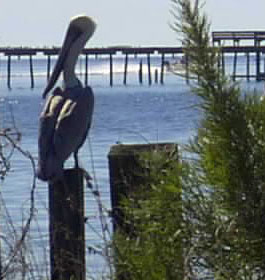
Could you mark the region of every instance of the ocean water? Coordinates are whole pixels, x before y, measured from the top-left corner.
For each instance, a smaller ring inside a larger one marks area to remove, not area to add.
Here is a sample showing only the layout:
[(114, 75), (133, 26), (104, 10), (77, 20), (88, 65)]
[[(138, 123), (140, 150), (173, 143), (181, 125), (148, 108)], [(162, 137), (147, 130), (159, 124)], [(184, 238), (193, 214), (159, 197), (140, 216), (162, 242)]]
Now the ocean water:
[[(110, 202), (108, 164), (108, 153), (111, 146), (117, 143), (146, 143), (173, 142), (181, 145), (187, 142), (195, 133), (200, 117), (200, 112), (195, 106), (200, 102), (191, 92), (185, 80), (166, 71), (164, 85), (156, 84), (148, 85), (146, 59), (142, 56), (129, 58), (127, 86), (123, 85), (124, 58), (120, 57), (114, 59), (114, 87), (109, 87), (109, 63), (107, 58), (93, 58), (89, 60), (88, 83), (93, 89), (95, 97), (95, 106), (92, 125), (88, 139), (79, 153), (81, 165), (93, 176), (93, 182), (98, 185), (103, 203), (106, 210), (111, 208)], [(46, 84), (46, 60), (40, 57), (34, 60), (35, 85), (34, 89), (30, 89), (29, 64), (28, 60), (15, 58), (12, 62), (12, 90), (7, 89), (6, 62), (5, 57), (0, 57), (0, 128), (6, 128), (13, 124), (13, 119), (17, 129), (22, 133), (21, 146), (25, 151), (29, 151), (37, 161), (37, 149), (38, 119), (44, 103), (41, 97), (42, 92)], [(4, 181), (1, 182), (0, 189), (2, 199), (2, 215), (6, 207), (13, 224), (13, 228), (19, 237), (19, 231), (29, 212), (30, 193), (33, 173), (30, 162), (16, 150), (11, 157), (11, 169)], [(34, 268), (39, 276), (47, 275), (48, 253), (48, 193), (47, 184), (37, 180), (37, 186), (35, 194), (35, 204), (36, 210), (30, 233), (30, 249), (34, 254)], [(101, 230), (97, 204), (88, 189), (85, 193), (86, 207), (86, 216), (89, 217), (86, 227), (86, 238), (87, 246), (95, 247), (102, 245)], [(87, 275), (100, 275), (107, 271), (106, 263), (100, 255), (87, 253)], [(263, 83), (258, 83), (254, 80), (250, 82), (242, 81), (241, 86), (247, 90), (252, 89), (263, 90)], [(151, 61), (152, 79), (156, 70), (160, 73), (160, 57), (152, 57)], [(144, 64), (144, 80), (143, 85), (139, 85), (138, 78), (138, 72), (140, 59)], [(84, 62), (81, 58), (77, 65), (80, 80), (84, 82)], [(0, 236), (7, 236), (12, 229), (8, 228), (2, 224), (0, 228)], [(245, 57), (239, 57), (238, 71), (244, 72)], [(231, 73), (232, 69), (232, 57), (227, 57), (227, 71)], [(71, 158), (66, 164), (67, 168), (72, 166), (73, 162)], [(10, 153), (9, 147), (5, 147), (5, 153)], [(169, 55), (168, 60), (177, 59)], [(250, 71), (255, 71), (253, 66)]]

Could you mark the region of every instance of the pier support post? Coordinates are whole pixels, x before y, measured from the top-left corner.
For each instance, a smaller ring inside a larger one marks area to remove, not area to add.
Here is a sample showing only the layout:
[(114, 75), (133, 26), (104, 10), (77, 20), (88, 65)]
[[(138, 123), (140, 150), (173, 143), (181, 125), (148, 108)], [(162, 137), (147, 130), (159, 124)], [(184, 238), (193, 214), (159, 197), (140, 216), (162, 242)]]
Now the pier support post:
[(185, 60), (185, 71), (186, 75), (185, 73), (186, 79), (186, 83), (189, 84), (190, 80), (189, 75), (190, 77), (189, 68), (189, 57), (186, 53)]
[(127, 83), (127, 74), (128, 60), (128, 55), (126, 52), (125, 59), (124, 71), (124, 75), (123, 84), (126, 85)]
[(237, 61), (237, 51), (235, 51), (233, 65), (233, 73), (232, 78), (234, 82), (236, 79), (236, 75)]
[(111, 53), (110, 55), (110, 85), (112, 88), (113, 84), (113, 58)]
[(247, 77), (247, 81), (251, 80), (250, 79), (250, 61), (249, 52), (246, 53), (247, 58), (246, 56), (247, 60), (247, 67), (246, 71), (247, 71), (246, 75)]
[(163, 84), (164, 84), (164, 69), (165, 55), (166, 54), (162, 53), (161, 58), (161, 68), (160, 83)]
[(221, 62), (222, 72), (224, 76), (225, 74), (225, 54), (223, 50), (221, 52)]
[(260, 52), (261, 51), (257, 50), (256, 55), (256, 80), (259, 81), (260, 79)]
[(50, 76), (51, 61), (51, 57), (49, 54), (47, 57), (47, 80), (49, 80)]
[(142, 64), (142, 60), (140, 60), (139, 67), (139, 75), (138, 73), (139, 77), (139, 83), (142, 84), (143, 82), (143, 77)]
[(32, 55), (30, 55), (29, 57), (30, 71), (31, 83), (31, 87), (33, 90), (34, 86), (34, 75), (33, 66)]
[(83, 179), (83, 171), (80, 169), (68, 169), (64, 171), (64, 180), (49, 184), (49, 208), (50, 230), (50, 250), (51, 272), (51, 280), (69, 280), (73, 279), (78, 280), (85, 280), (85, 248), (84, 213)]
[(11, 55), (8, 55), (7, 68), (7, 83), (8, 89), (11, 89)]
[(158, 81), (158, 69), (155, 69), (155, 82), (157, 85)]
[(88, 54), (86, 54), (85, 57), (85, 86), (89, 85), (88, 84)]
[(148, 81), (150, 87), (152, 83), (151, 72), (151, 64), (150, 59), (150, 55), (148, 52), (147, 57), (148, 71)]

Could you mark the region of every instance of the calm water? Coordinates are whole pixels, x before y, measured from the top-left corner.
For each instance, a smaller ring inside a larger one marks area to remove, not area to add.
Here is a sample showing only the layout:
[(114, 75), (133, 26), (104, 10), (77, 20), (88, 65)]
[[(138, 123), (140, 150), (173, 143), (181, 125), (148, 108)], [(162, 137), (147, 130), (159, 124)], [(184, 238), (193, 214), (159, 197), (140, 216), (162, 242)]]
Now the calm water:
[[(193, 135), (199, 119), (199, 113), (194, 107), (198, 102), (183, 79), (167, 73), (165, 79), (165, 85), (147, 85), (147, 74), (142, 87), (138, 83), (138, 69), (139, 59), (132, 58), (129, 63), (128, 86), (122, 86), (123, 76), (123, 59), (114, 60), (114, 86), (109, 88), (108, 63), (107, 59), (94, 59), (90, 60), (89, 83), (93, 88), (95, 96), (95, 107), (93, 123), (89, 136), (89, 140), (84, 145), (80, 153), (81, 164), (89, 172), (95, 175), (94, 181), (98, 183), (105, 207), (110, 210), (108, 166), (107, 156), (111, 146), (118, 142), (123, 143), (176, 142), (181, 144), (186, 142)], [(0, 127), (8, 127), (11, 122), (13, 113), (16, 125), (22, 134), (22, 147), (37, 157), (37, 145), (38, 117), (43, 105), (41, 97), (42, 91), (46, 83), (46, 61), (42, 59), (34, 60), (34, 69), (36, 73), (34, 90), (30, 90), (29, 68), (28, 61), (22, 60), (14, 60), (12, 66), (13, 71), (12, 82), (12, 91), (8, 90), (6, 86), (6, 61), (0, 57)], [(10, 215), (15, 224), (18, 231), (24, 218), (27, 217), (32, 177), (31, 163), (16, 151), (12, 158), (12, 170), (1, 185), (1, 191)], [(37, 263), (45, 264), (45, 256), (48, 245), (48, 219), (47, 184), (38, 181), (35, 198), (37, 211), (31, 230), (32, 241), (31, 245), (37, 256)], [(97, 205), (90, 193), (86, 191), (86, 215), (90, 217), (86, 230), (87, 244), (95, 246), (101, 243), (101, 239), (98, 235), (100, 228)], [(104, 270), (104, 261), (99, 255), (87, 255), (87, 268), (90, 275)], [(263, 89), (263, 84), (254, 82), (249, 83), (243, 82), (241, 86), (247, 89), (252, 88)], [(157, 57), (152, 59), (152, 75), (160, 66), (160, 61)], [(77, 67), (78, 72), (82, 72), (84, 64), (81, 60)], [(239, 69), (243, 69), (244, 57), (241, 57)], [(73, 160), (69, 160), (65, 166), (71, 166)], [(41, 273), (45, 275), (44, 268), (40, 268)], [(82, 74), (79, 79), (84, 80)], [(147, 72), (146, 66), (143, 72)]]

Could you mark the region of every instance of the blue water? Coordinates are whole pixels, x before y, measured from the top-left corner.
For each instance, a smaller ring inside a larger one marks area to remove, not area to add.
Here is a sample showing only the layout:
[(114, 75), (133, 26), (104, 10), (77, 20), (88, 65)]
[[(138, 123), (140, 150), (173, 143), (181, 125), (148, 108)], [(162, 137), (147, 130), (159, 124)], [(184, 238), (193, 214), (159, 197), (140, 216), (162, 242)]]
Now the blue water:
[[(89, 76), (88, 80), (94, 91), (95, 97), (95, 108), (92, 127), (89, 134), (89, 139), (84, 145), (80, 153), (81, 164), (89, 173), (94, 175), (93, 181), (98, 184), (104, 206), (110, 210), (108, 163), (107, 157), (111, 146), (117, 143), (129, 143), (172, 142), (183, 144), (194, 135), (201, 113), (194, 107), (199, 101), (191, 92), (185, 80), (170, 73), (166, 73), (164, 85), (157, 84), (150, 87), (147, 84), (147, 75), (145, 75), (144, 84), (139, 86), (137, 71), (140, 57), (129, 60), (128, 86), (123, 86), (123, 59), (114, 59), (114, 86), (109, 88), (108, 59), (93, 58), (90, 62)], [(14, 117), (16, 126), (22, 134), (21, 146), (24, 150), (29, 151), (37, 160), (37, 146), (38, 118), (43, 105), (41, 97), (42, 91), (46, 83), (46, 61), (42, 59), (34, 60), (35, 78), (35, 89), (30, 89), (29, 67), (26, 59), (14, 60), (12, 64), (12, 90), (8, 90), (6, 84), (6, 64), (4, 58), (0, 58), (0, 127), (7, 127), (12, 124), (12, 113)], [(30, 193), (32, 182), (32, 170), (29, 160), (16, 151), (11, 158), (11, 171), (1, 184), (0, 189), (8, 210), (18, 234), (22, 221), (26, 219), (28, 214)], [(37, 180), (37, 188), (35, 196), (36, 211), (30, 234), (30, 244), (36, 258), (34, 269), (39, 270), (41, 275), (46, 275), (45, 266), (48, 259), (48, 217), (47, 184)], [(101, 233), (97, 204), (90, 192), (86, 190), (86, 214), (89, 218), (89, 223), (86, 227), (86, 237), (88, 246), (102, 245), (102, 239), (97, 235)], [(104, 259), (98, 255), (87, 255), (87, 270), (90, 275), (107, 271)], [(256, 88), (262, 91), (263, 83), (249, 82), (242, 82), (242, 87), (246, 89)], [(160, 58), (152, 58), (152, 76), (156, 68), (160, 71)], [(84, 62), (80, 61), (76, 70), (84, 74)], [(8, 229), (2, 225), (3, 232), (8, 236)], [(72, 166), (71, 158), (65, 165)], [(239, 67), (244, 66), (244, 56)], [(84, 75), (80, 75), (80, 79), (84, 81)]]

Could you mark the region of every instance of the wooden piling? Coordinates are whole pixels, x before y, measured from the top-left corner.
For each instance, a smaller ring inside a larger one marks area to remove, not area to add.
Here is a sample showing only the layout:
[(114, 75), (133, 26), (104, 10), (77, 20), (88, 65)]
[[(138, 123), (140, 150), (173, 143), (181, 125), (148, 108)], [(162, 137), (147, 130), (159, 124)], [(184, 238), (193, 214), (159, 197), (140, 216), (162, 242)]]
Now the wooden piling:
[(49, 80), (50, 76), (51, 61), (51, 57), (49, 54), (47, 57), (47, 82)]
[(110, 61), (110, 85), (112, 88), (113, 84), (113, 58), (112, 54), (109, 55)]
[(121, 209), (121, 200), (125, 197), (129, 197), (140, 185), (144, 185), (143, 178), (139, 174), (143, 173), (142, 167), (139, 164), (139, 159), (142, 154), (150, 153), (158, 151), (168, 153), (177, 153), (177, 144), (171, 143), (157, 143), (155, 144), (145, 144), (125, 145), (121, 144), (112, 146), (109, 153), (108, 157), (109, 161), (110, 183), (111, 200), (112, 208), (113, 226), (115, 231), (119, 227), (126, 231), (126, 225), (123, 219), (124, 216)]
[(139, 70), (138, 74), (139, 78), (139, 83), (142, 84), (143, 82), (143, 75), (142, 64), (142, 60), (140, 60), (139, 66)]
[(69, 169), (64, 171), (64, 180), (49, 184), (49, 204), (50, 236), (50, 251), (51, 273), (51, 280), (69, 280), (73, 279), (78, 280), (85, 280), (85, 242), (84, 219), (84, 206), (83, 183), (83, 171), (80, 169)]
[(86, 54), (85, 57), (85, 86), (89, 85), (88, 84), (88, 54)]
[(237, 51), (235, 51), (234, 55), (233, 66), (233, 71), (232, 78), (235, 82), (236, 78), (236, 74), (237, 62)]
[(152, 83), (151, 72), (151, 66), (150, 57), (150, 53), (148, 53), (147, 56), (148, 72), (148, 83), (150, 87)]
[(189, 84), (190, 80), (190, 79), (189, 75), (190, 77), (189, 68), (189, 57), (186, 53), (185, 58), (185, 69), (186, 83)]
[(161, 68), (160, 79), (160, 83), (163, 84), (164, 84), (164, 69), (165, 55), (166, 54), (162, 53), (161, 58)]
[(222, 49), (221, 56), (221, 62), (222, 72), (224, 76), (225, 74), (225, 55), (223, 50)]
[(155, 69), (155, 84), (159, 83), (158, 82), (158, 69)]
[(34, 88), (34, 75), (33, 66), (32, 55), (29, 55), (29, 59), (30, 69), (31, 85), (31, 88)]
[(11, 55), (8, 55), (7, 68), (7, 85), (10, 90), (11, 88)]
[(250, 81), (250, 61), (249, 52), (247, 52), (246, 55), (247, 60), (246, 63), (247, 64), (246, 67), (246, 71), (247, 81)]
[(123, 84), (126, 85), (127, 83), (127, 74), (128, 60), (128, 55), (126, 52), (125, 57), (124, 71), (124, 75)]
[[(141, 156), (145, 155), (145, 158), (148, 153), (163, 153), (169, 158), (174, 158), (177, 162), (177, 145), (173, 143), (157, 143), (155, 144), (119, 145), (112, 146), (108, 156), (109, 162), (111, 199), (112, 209), (112, 213), (114, 232), (119, 232), (130, 238), (137, 240), (137, 237), (134, 228), (134, 221), (128, 219), (122, 209), (122, 202), (125, 197), (130, 198), (130, 196), (137, 200), (137, 192), (142, 188), (150, 186), (150, 181), (148, 181), (148, 175), (146, 175), (151, 168), (146, 165), (141, 164)], [(116, 272), (116, 279), (121, 280), (130, 279), (130, 270), (124, 272), (123, 265), (123, 259), (119, 260), (119, 253), (115, 257), (117, 258), (115, 270)], [(179, 272), (178, 279), (183, 279), (184, 265), (182, 246), (180, 245), (178, 254), (176, 254), (175, 258), (181, 268)], [(182, 212), (180, 211), (176, 220), (181, 221), (182, 219)], [(181, 201), (181, 194), (179, 194), (179, 198)]]
[(256, 80), (259, 81), (260, 79), (260, 52), (261, 51), (257, 50), (256, 55)]

